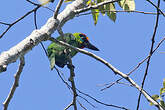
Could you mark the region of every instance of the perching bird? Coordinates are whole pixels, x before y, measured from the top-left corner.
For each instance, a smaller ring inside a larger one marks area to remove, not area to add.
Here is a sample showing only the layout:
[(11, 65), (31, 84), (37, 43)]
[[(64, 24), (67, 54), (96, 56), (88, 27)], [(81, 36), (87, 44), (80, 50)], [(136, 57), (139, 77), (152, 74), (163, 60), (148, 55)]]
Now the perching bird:
[[(48, 56), (50, 63), (51, 71), (54, 68), (55, 64), (60, 67), (62, 68), (66, 65), (68, 64), (68, 56), (69, 54), (71, 58), (77, 54), (77, 51), (76, 51), (72, 49), (68, 49), (71, 51), (67, 51), (67, 47), (61, 45), (53, 42), (48, 46), (47, 50), (48, 54)], [(66, 33), (65, 35), (64, 33), (64, 38), (65, 42), (73, 46), (83, 49), (83, 48), (87, 48), (97, 51), (99, 51), (99, 49), (95, 47), (95, 46), (90, 43), (88, 38), (85, 34), (81, 33)], [(56, 38), (58, 39), (56, 40), (62, 41), (62, 37), (60, 36)]]

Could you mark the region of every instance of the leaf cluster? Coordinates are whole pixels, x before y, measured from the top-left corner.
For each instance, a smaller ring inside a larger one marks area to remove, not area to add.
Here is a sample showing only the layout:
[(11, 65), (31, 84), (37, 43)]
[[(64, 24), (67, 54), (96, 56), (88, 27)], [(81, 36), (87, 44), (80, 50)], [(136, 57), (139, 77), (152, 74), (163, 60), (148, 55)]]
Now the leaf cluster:
[[(108, 4), (101, 6), (97, 9), (93, 9), (91, 10), (92, 12), (94, 23), (96, 26), (98, 19), (99, 14), (100, 12), (103, 16), (107, 15), (111, 20), (115, 22), (116, 20), (116, 8), (115, 3), (111, 3), (109, 4)], [(122, 9), (127, 11), (131, 11), (135, 10), (135, 4), (134, 0), (122, 0), (118, 2), (118, 4)], [(89, 0), (87, 3), (87, 5), (95, 5), (102, 2), (107, 1), (105, 0), (99, 0), (95, 1)]]
[[(160, 90), (160, 94), (158, 95), (159, 94), (152, 95), (152, 98), (157, 101), (159, 100), (161, 102), (159, 102), (161, 106), (165, 109), (165, 103), (163, 99), (165, 94), (165, 77), (163, 80), (163, 86)], [(152, 105), (154, 104), (150, 102), (150, 105)]]
[[(91, 11), (93, 18), (95, 26), (97, 24), (99, 15), (102, 14), (103, 16), (107, 15), (111, 20), (115, 22), (116, 20), (116, 4), (114, 3), (108, 3), (110, 4), (103, 5), (99, 7), (96, 9), (91, 9)], [(135, 1), (133, 0), (121, 0), (117, 3), (123, 10), (128, 11), (134, 11), (135, 9)], [(98, 4), (107, 1), (105, 0), (88, 0), (86, 3), (87, 6), (97, 5)], [(70, 2), (74, 0), (72, 0), (65, 0), (65, 2)]]

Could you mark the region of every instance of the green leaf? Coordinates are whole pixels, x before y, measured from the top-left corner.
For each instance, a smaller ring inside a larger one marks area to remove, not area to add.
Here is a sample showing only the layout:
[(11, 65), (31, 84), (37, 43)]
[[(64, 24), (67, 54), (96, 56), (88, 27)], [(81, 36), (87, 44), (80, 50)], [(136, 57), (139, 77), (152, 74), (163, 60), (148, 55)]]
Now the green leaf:
[(155, 101), (156, 100), (160, 99), (159, 95), (155, 94), (157, 95), (152, 95), (152, 97)]
[(38, 0), (41, 4), (43, 6), (49, 3), (51, 0)]
[(165, 77), (163, 80), (163, 88), (165, 88)]
[(161, 96), (164, 92), (165, 94), (165, 88), (161, 88), (160, 90), (160, 94)]
[(92, 4), (92, 0), (90, 0), (86, 3), (88, 6)]
[(55, 48), (57, 46), (55, 43), (51, 43), (48, 47), (47, 49), (49, 61), (50, 61), (50, 66), (51, 70), (54, 68), (55, 64), (55, 55), (56, 51)]
[(65, 0), (64, 2), (66, 3), (74, 1), (75, 0)]
[[(104, 5), (102, 6), (101, 6), (98, 8), (100, 12), (101, 12), (103, 16), (105, 16), (105, 12), (106, 6)], [(106, 1), (104, 0), (97, 0), (97, 3), (100, 3)]]
[(122, 10), (126, 10), (131, 11), (135, 10), (135, 1), (133, 0), (122, 0), (118, 2), (119, 6), (122, 8), (124, 9)]
[(163, 108), (165, 108), (165, 104), (163, 100), (162, 101), (161, 99), (160, 104)]
[(112, 12), (112, 11), (116, 11), (115, 6), (113, 3), (108, 4), (106, 5), (107, 15), (109, 18), (115, 22), (116, 20), (116, 12)]
[(99, 14), (99, 10), (97, 9), (92, 9), (91, 12), (92, 10), (92, 14), (95, 26), (97, 23)]
[(50, 67), (52, 71), (55, 65), (55, 57), (52, 57), (50, 60)]
[[(159, 99), (160, 99), (159, 95), (152, 95), (152, 97), (155, 101)], [(153, 104), (151, 101), (150, 103), (151, 107)]]

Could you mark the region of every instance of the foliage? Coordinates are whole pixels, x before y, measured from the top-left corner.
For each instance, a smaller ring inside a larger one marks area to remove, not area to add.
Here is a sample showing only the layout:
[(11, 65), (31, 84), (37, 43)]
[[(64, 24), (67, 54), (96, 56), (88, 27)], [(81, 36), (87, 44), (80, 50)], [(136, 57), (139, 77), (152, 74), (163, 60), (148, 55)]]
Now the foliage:
[(48, 4), (51, 0), (37, 0), (42, 4), (40, 5), (44, 5)]
[[(114, 23), (116, 20), (116, 8), (114, 3), (111, 3), (101, 6), (97, 9), (92, 9), (91, 11), (93, 18), (95, 26), (96, 25), (98, 21), (99, 14), (100, 12), (103, 16), (107, 15)], [(118, 3), (121, 8), (126, 11), (134, 11), (135, 9), (135, 1), (133, 0), (120, 0)], [(88, 7), (89, 6), (97, 5), (99, 3), (107, 1), (105, 0), (90, 0), (86, 3)], [(72, 0), (65, 0), (65, 2), (70, 2), (74, 0)]]
[[(160, 101), (160, 105), (165, 109), (165, 103), (163, 99), (163, 98), (165, 94), (165, 77), (163, 81), (163, 86), (160, 90), (160, 95), (154, 94), (156, 95), (152, 95), (152, 98), (157, 101), (158, 99)], [(150, 105), (152, 105), (154, 104), (150, 102)]]

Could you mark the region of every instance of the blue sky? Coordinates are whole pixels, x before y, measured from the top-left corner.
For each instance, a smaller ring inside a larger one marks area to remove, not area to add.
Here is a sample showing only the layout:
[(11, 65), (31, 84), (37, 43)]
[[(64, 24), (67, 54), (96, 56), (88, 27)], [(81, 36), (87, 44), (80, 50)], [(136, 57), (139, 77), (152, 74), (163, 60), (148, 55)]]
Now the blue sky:
[[(62, 28), (64, 32), (82, 32), (86, 34), (94, 45), (101, 50), (97, 52), (90, 50), (88, 51), (92, 52), (106, 60), (122, 72), (126, 73), (130, 71), (142, 60), (148, 55), (150, 48), (151, 42), (156, 16), (154, 15), (147, 15), (136, 13), (117, 13), (117, 19), (115, 23), (111, 21), (108, 17), (99, 16), (98, 24), (95, 26), (91, 15), (76, 17), (65, 24)], [(55, 70), (51, 71), (49, 67), (49, 62), (40, 44), (25, 55), (25, 66), (20, 79), (19, 85), (9, 106), (8, 110), (63, 110), (72, 100), (72, 95), (64, 83), (60, 79)], [(89, 94), (99, 100), (106, 103), (122, 106), (132, 110), (136, 110), (137, 101), (139, 92), (135, 88), (124, 85), (117, 84), (109, 89), (104, 91), (100, 91), (103, 87), (98, 85), (114, 82), (120, 77), (114, 74), (109, 68), (92, 58), (88, 56), (78, 53), (78, 55), (73, 58), (73, 63), (75, 66), (75, 77), (76, 87), (82, 91)], [(159, 90), (162, 85), (163, 78), (165, 78), (165, 71), (164, 64), (165, 54), (159, 53), (165, 51), (165, 45), (163, 43), (151, 59), (148, 75), (145, 84), (145, 89), (150, 95), (159, 94)], [(33, 19), (33, 13), (11, 28), (0, 41), (0, 52), (6, 51), (24, 39), (35, 29)], [(11, 23), (33, 8), (33, 6), (25, 1), (15, 0), (10, 2), (3, 0), (0, 8), (1, 12), (0, 21)], [(8, 70), (0, 75), (0, 109), (4, 108), (2, 104), (9, 92), (14, 80), (13, 75), (16, 73), (19, 62), (18, 61), (8, 66)], [(42, 8), (37, 11), (37, 20), (38, 28), (45, 24), (48, 18), (52, 16), (52, 12), (46, 9)], [(118, 109), (101, 105), (86, 97), (90, 102), (94, 104), (97, 108), (92, 107), (82, 99), (78, 98), (78, 99), (84, 106), (90, 110), (118, 110)], [(156, 12), (154, 7), (145, 0), (136, 1), (136, 10), (148, 12)], [(164, 32), (165, 20), (163, 16), (160, 16), (159, 25), (155, 41), (155, 46), (165, 36)], [(146, 63), (143, 63), (140, 68), (131, 75), (131, 78), (140, 85), (145, 71)], [(142, 96), (140, 108), (142, 110), (154, 110), (157, 108), (150, 106), (146, 99)], [(69, 71), (66, 66), (64, 69), (59, 68), (67, 79), (69, 75)], [(163, 1), (161, 1), (161, 9), (165, 12), (165, 6)], [(4, 30), (7, 26), (1, 25), (0, 33)], [(43, 42), (46, 48), (51, 42), (47, 41)], [(56, 3), (48, 5), (54, 10)], [(55, 37), (59, 35), (56, 31), (52, 36)], [(64, 9), (67, 4), (63, 4), (61, 11)], [(117, 6), (117, 9), (121, 10), (122, 9)], [(123, 83), (128, 81), (122, 80)], [(78, 106), (79, 110), (83, 109)], [(72, 106), (69, 110), (73, 110)]]

